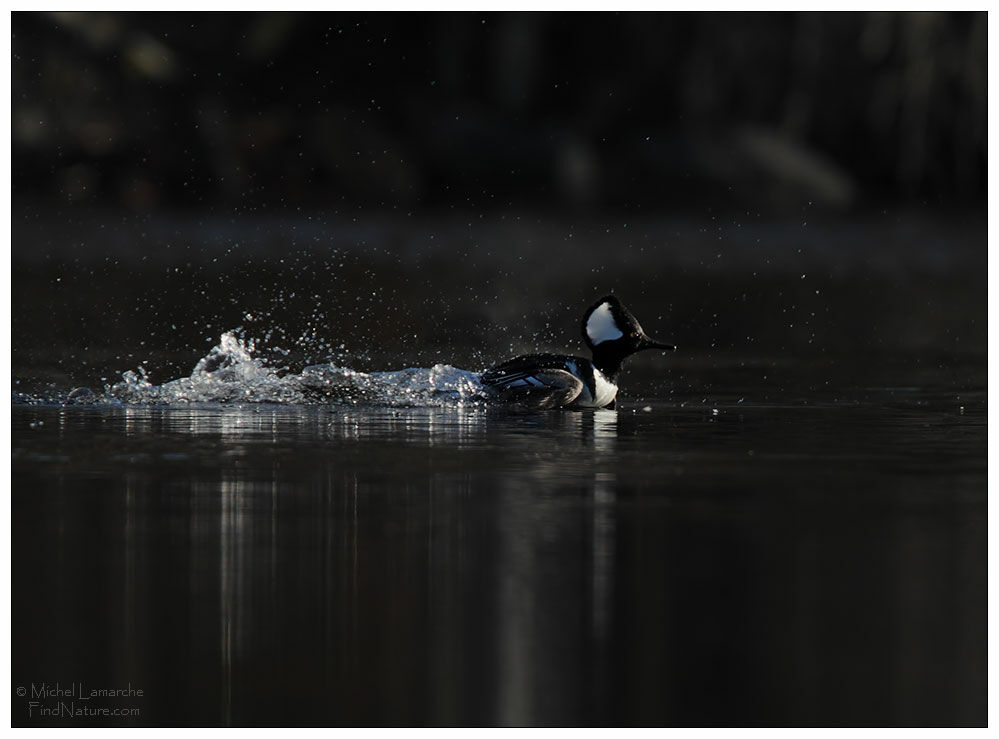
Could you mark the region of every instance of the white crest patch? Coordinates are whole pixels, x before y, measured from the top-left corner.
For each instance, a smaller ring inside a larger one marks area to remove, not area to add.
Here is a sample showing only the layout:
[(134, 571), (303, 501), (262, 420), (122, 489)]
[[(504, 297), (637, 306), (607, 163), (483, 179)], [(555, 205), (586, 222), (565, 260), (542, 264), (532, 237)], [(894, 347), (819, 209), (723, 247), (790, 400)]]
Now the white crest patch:
[(590, 315), (586, 324), (586, 332), (592, 343), (597, 345), (605, 341), (617, 339), (623, 336), (623, 332), (618, 328), (609, 303), (603, 302)]

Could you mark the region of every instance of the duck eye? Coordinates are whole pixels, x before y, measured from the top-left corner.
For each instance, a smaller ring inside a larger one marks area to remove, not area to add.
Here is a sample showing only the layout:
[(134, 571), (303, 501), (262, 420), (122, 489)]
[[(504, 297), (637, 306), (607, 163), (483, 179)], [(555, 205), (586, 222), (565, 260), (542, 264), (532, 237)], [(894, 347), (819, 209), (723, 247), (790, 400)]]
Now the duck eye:
[(633, 338), (637, 338), (638, 336), (637, 332), (634, 332), (634, 331), (630, 333), (630, 337)]

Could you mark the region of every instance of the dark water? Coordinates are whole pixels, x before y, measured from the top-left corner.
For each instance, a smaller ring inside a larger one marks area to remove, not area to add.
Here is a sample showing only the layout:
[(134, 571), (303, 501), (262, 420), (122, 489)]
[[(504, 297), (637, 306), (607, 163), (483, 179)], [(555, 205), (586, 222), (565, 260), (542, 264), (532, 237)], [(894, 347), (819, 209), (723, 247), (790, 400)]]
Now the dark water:
[[(636, 233), (626, 249), (602, 253), (603, 228), (569, 245), (547, 236), (560, 261), (545, 272), (538, 250), (490, 251), (488, 225), (469, 237), (478, 245), (452, 264), (432, 250), (395, 244), (391, 260), (355, 243), (340, 256), (345, 273), (313, 270), (326, 257), (225, 256), (226, 236), (204, 230), (199, 261), (141, 266), (164, 252), (118, 250), (120, 233), (81, 230), (78, 240), (103, 246), (80, 251), (53, 226), (15, 224), (12, 437), (12, 668), (14, 725), (368, 724), (493, 725), (985, 725), (987, 648), (986, 403), (984, 244), (960, 228), (858, 225), (803, 235), (772, 229), (687, 240), (681, 227)], [(613, 287), (624, 294), (647, 330), (682, 347), (676, 355), (635, 358), (617, 411), (512, 413), (473, 402), (415, 406), (210, 402), (64, 404), (77, 384), (100, 390), (142, 362), (155, 384), (186, 375), (222, 332), (244, 325), (256, 337), (275, 332), (256, 354), (292, 368), (322, 359), (365, 370), (431, 365), (443, 359), (473, 370), (520, 350), (572, 349), (584, 301)], [(61, 703), (139, 711), (127, 716), (41, 715)], [(143, 692), (80, 700), (94, 689)], [(57, 684), (69, 697), (37, 695)]]
[[(103, 408), (13, 407), (13, 672), (15, 684), (82, 682), (86, 688), (140, 686), (144, 697), (104, 702), (141, 708), (141, 724), (964, 724), (984, 721), (986, 660), (985, 397), (981, 394), (881, 389), (860, 404), (700, 406), (658, 399), (608, 412), (511, 414), (476, 408), (137, 407)], [(33, 725), (24, 700), (14, 700), (14, 724)]]

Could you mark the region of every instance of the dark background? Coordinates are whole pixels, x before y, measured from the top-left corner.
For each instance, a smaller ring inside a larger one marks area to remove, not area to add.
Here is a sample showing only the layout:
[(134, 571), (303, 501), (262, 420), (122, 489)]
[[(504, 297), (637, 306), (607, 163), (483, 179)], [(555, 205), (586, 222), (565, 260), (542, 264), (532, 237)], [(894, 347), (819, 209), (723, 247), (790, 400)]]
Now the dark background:
[(983, 203), (986, 185), (986, 13), (491, 13), (15, 14), (13, 37), (13, 184), (16, 195), (64, 205), (101, 204), (143, 213), (178, 207), (225, 212), (384, 209), (545, 207), (684, 210), (696, 206), (797, 208), (806, 202), (841, 210), (902, 203), (956, 208)]

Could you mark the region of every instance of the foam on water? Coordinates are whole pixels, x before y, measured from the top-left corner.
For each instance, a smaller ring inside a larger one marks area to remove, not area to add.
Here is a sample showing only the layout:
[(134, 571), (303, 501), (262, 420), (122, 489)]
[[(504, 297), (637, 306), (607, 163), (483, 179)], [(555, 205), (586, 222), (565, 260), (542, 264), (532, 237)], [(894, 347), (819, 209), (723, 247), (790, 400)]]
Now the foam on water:
[(271, 367), (253, 355), (254, 344), (230, 332), (223, 334), (218, 345), (199, 361), (190, 375), (157, 385), (151, 383), (143, 370), (124, 372), (121, 381), (105, 388), (104, 396), (84, 390), (73, 391), (67, 400), (76, 403), (174, 404), (185, 403), (217, 403), (364, 404), (394, 406), (437, 406), (481, 402), (486, 398), (478, 373), (439, 364), (429, 368), (410, 368), (394, 371), (364, 373), (331, 364), (312, 365), (297, 373)]

